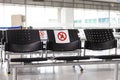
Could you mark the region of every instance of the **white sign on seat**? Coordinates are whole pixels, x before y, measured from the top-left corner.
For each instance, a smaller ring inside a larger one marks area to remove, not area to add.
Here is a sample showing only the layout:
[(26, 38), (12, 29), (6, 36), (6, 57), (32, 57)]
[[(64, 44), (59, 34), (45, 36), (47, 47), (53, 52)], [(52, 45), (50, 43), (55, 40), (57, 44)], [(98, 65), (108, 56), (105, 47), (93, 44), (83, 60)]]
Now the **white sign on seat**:
[(39, 30), (40, 39), (43, 40), (47, 40), (48, 38), (47, 31), (43, 30), (41, 30), (40, 32)]
[(70, 43), (70, 40), (68, 30), (54, 30), (55, 39), (56, 43)]

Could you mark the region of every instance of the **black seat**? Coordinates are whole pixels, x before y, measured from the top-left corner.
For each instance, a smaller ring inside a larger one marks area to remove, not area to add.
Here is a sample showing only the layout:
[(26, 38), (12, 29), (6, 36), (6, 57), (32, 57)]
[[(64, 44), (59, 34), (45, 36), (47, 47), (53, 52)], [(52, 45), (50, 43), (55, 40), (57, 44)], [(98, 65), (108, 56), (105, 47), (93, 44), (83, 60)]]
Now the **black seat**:
[(120, 32), (120, 29), (115, 29), (116, 32)]
[(0, 29), (0, 44), (3, 45), (2, 42), (4, 35), (4, 31), (1, 31)]
[[(6, 33), (6, 39), (7, 41), (5, 45), (5, 51), (9, 52), (13, 52), (15, 54), (20, 53), (21, 55), (25, 53), (38, 51), (43, 49), (43, 44), (40, 39), (39, 32), (39, 30), (7, 30)], [(35, 58), (12, 58), (11, 61), (14, 62), (25, 62), (29, 61), (27, 62), (34, 61), (40, 61), (47, 60), (47, 58), (39, 57), (37, 58), (39, 59)], [(7, 54), (10, 55), (10, 54), (11, 53)]]
[[(111, 29), (87, 29), (85, 30), (84, 30), (86, 37), (87, 41), (86, 39), (84, 47), (85, 49), (94, 50), (98, 50), (98, 51), (110, 49), (115, 48), (115, 54), (117, 54), (117, 40), (115, 40), (115, 39), (112, 32), (114, 31)], [(99, 56), (95, 56), (95, 58), (104, 59), (111, 59), (118, 58), (118, 56), (116, 55), (112, 56), (114, 55), (110, 56), (112, 55), (103, 55)]]
[(0, 61), (3, 61), (2, 57), (3, 45), (4, 32), (5, 31), (0, 30), (0, 46), (1, 44), (0, 49), (1, 47), (0, 52)]
[(21, 62), (28, 63), (36, 61), (46, 61), (48, 59), (46, 58), (37, 57), (35, 58), (15, 58), (11, 59), (11, 62)]
[[(49, 41), (47, 45), (47, 49), (50, 50), (52, 50), (54, 53), (59, 52), (65, 52), (77, 50), (79, 51), (77, 52), (82, 52), (78, 50), (82, 50), (81, 49), (81, 42), (79, 37), (78, 36), (78, 30), (76, 29), (61, 29), (63, 30), (57, 29), (59, 30), (50, 30), (46, 31), (48, 32), (48, 37)], [(84, 57), (79, 55), (75, 56), (66, 56), (62, 55), (64, 56), (60, 56), (56, 57), (55, 55), (54, 59), (59, 60), (64, 60), (69, 61), (78, 60), (89, 59), (89, 57)]]
[(47, 40), (48, 42), (48, 37), (47, 30), (49, 29), (40, 29), (39, 32), (40, 37), (41, 41), (42, 43), (43, 41), (43, 50), (45, 51), (46, 50)]

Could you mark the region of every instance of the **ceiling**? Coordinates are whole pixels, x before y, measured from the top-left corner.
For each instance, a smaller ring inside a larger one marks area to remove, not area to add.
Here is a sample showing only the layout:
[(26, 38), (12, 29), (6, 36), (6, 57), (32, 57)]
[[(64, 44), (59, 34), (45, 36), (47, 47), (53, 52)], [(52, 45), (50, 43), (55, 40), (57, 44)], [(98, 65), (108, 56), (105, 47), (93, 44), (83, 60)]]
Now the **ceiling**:
[[(69, 2), (82, 1), (98, 1), (102, 2), (100, 1), (105, 2), (110, 2), (119, 3), (120, 1), (120, 0), (42, 0), (44, 1), (48, 1), (52, 2), (50, 1), (55, 2), (59, 2), (57, 1), (62, 2)], [(5, 2), (9, 3), (7, 2), (18, 3), (24, 3), (26, 1), (29, 3), (29, 2), (33, 2), (34, 4), (34, 1), (33, 0), (0, 0), (0, 2)], [(36, 0), (38, 1), (40, 0)]]
[(36, 0), (38, 1), (30, 0), (0, 0), (0, 3), (6, 3), (19, 4), (23, 4), (36, 5), (45, 6), (49, 6), (64, 7), (77, 7), (75, 6), (80, 7), (81, 7), (81, 4), (87, 4), (94, 5), (92, 4), (97, 5), (104, 5), (109, 6), (109, 2), (111, 4), (115, 3), (113, 4), (118, 6), (119, 4), (120, 6), (120, 4), (117, 3), (120, 3), (120, 0)]
[(110, 2), (114, 2), (119, 3), (120, 1), (120, 0), (92, 0), (95, 1), (99, 1)]

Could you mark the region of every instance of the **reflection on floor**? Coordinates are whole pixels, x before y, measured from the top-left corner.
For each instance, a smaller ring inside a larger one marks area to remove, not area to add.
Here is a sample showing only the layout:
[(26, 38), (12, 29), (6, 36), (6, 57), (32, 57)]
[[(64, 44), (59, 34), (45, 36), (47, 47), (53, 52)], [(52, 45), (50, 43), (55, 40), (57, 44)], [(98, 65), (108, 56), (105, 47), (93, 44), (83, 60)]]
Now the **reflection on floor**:
[[(114, 70), (114, 65), (107, 65), (103, 64), (105, 65), (93, 65), (81, 66), (85, 69), (84, 70), (83, 72), (80, 72), (80, 70), (78, 66), (77, 65), (74, 69), (72, 66), (61, 66), (49, 67), (33, 68), (27, 68), (21, 69), (23, 68), (18, 69), (18, 80), (113, 80), (114, 78), (114, 73), (113, 68)], [(0, 69), (0, 80), (12, 80), (12, 74), (8, 75), (6, 74), (4, 69)], [(119, 78), (120, 80), (120, 75)]]
[[(47, 67), (31, 68), (19, 68), (18, 71), (18, 80), (113, 80), (114, 78), (114, 65), (110, 64), (109, 65), (107, 64), (100, 64), (98, 65), (84, 65), (83, 67), (83, 65), (81, 66), (85, 69), (83, 70), (85, 71), (81, 72), (79, 67), (77, 65), (74, 69), (72, 66), (55, 66)], [(4, 67), (6, 66), (2, 66), (1, 68), (0, 66), (0, 80), (12, 80), (12, 74), (9, 75), (5, 72)], [(93, 52), (87, 51), (90, 52), (86, 54), (90, 55), (89, 54), (90, 53), (94, 55), (97, 54), (95, 55), (102, 54), (112, 54), (114, 53), (114, 49), (111, 51), (107, 50), (106, 52), (102, 53), (101, 54), (101, 50), (99, 54), (99, 52)], [(119, 51), (120, 53), (120, 49), (118, 49), (118, 54), (120, 54)], [(119, 80), (120, 80), (120, 71), (119, 73)]]

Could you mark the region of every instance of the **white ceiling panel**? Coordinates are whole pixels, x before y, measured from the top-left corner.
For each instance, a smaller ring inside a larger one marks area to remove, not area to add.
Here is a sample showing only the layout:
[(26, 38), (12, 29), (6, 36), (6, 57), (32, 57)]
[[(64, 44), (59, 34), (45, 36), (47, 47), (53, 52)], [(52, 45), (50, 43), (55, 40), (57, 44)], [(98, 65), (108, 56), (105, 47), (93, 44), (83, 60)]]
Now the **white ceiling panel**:
[(11, 0), (11, 3), (22, 4), (26, 3), (25, 2), (25, 0)]
[(25, 1), (26, 1), (26, 4), (33, 5), (45, 6), (49, 6), (64, 7), (83, 7), (80, 5), (84, 4), (93, 6), (91, 5), (94, 5), (95, 7), (98, 6), (110, 6), (111, 3), (107, 3), (110, 2), (115, 2), (111, 4), (115, 6), (117, 5), (118, 7), (120, 4), (115, 4), (118, 3), (118, 0), (50, 0), (38, 1), (28, 0), (0, 0), (0, 3), (6, 2), (6, 3), (21, 4), (25, 4)]
[(73, 4), (73, 0), (64, 0), (64, 2), (72, 2)]
[(120, 2), (120, 0), (92, 0), (94, 1), (98, 1), (109, 2), (118, 2), (116, 3)]
[(60, 3), (56, 2), (54, 2), (53, 1), (52, 6), (59, 7), (63, 7), (63, 4), (59, 2)]
[[(97, 1), (110, 2), (114, 2), (119, 3), (120, 1), (120, 0), (45, 0), (43, 1), (54, 2), (67, 2), (74, 3), (72, 2), (80, 3), (84, 1), (89, 1), (87, 2), (93, 1)], [(30, 3), (33, 2), (34, 4), (34, 1), (33, 0), (0, 0), (0, 2), (13, 3), (21, 3), (19, 4), (23, 3), (22, 4), (26, 1), (29, 3), (30, 1)], [(37, 3), (38, 3), (38, 2), (37, 1)]]
[(63, 2), (63, 0), (53, 0), (51, 1), (59, 2)]

